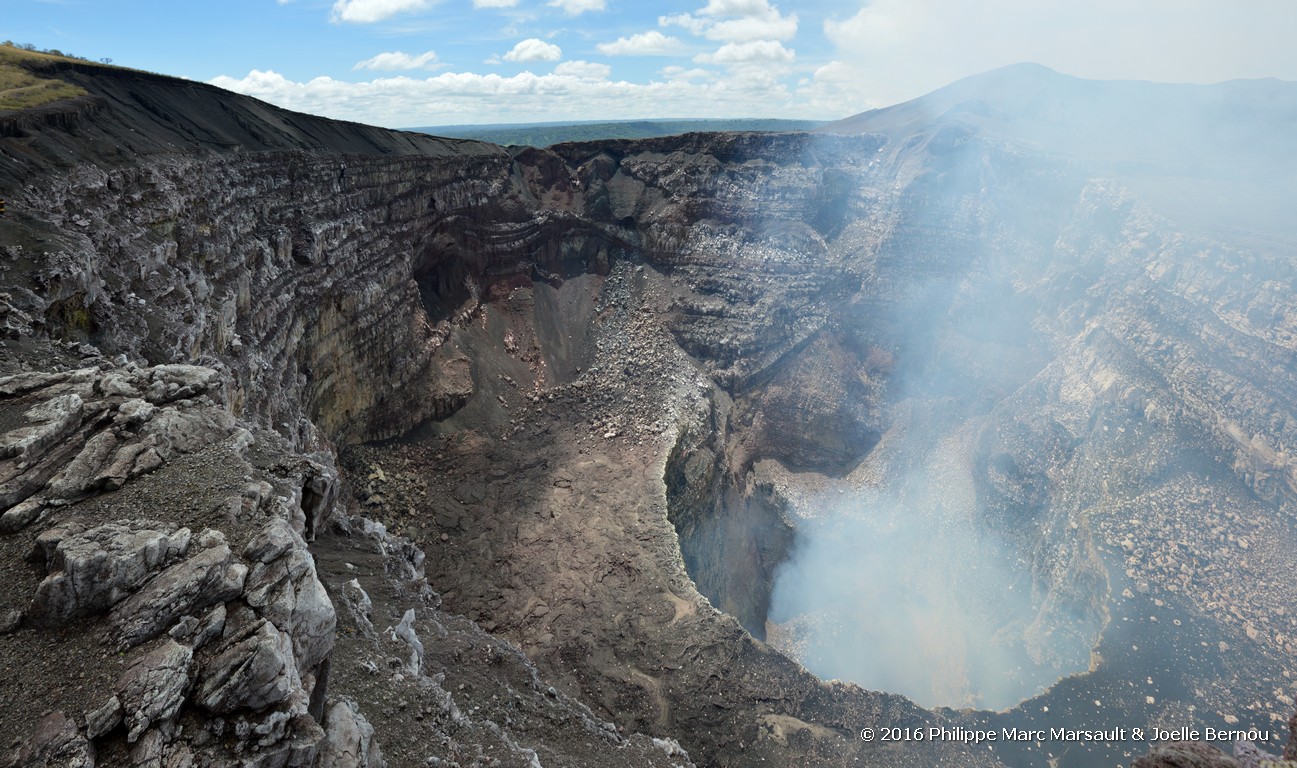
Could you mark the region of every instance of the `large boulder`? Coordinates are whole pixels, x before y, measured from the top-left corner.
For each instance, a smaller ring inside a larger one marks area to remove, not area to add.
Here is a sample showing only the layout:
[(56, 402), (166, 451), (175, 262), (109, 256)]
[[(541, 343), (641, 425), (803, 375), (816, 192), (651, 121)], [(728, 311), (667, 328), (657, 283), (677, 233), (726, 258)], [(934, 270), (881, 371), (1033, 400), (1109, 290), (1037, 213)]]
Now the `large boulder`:
[(242, 710), (260, 711), (286, 700), (301, 687), (301, 680), (296, 667), (291, 638), (265, 619), (251, 619), (244, 617), (242, 631), (236, 631), (217, 647), (215, 656), (207, 663), (194, 699), (198, 705), (215, 714), (229, 714)]
[(379, 746), (374, 737), (374, 729), (361, 712), (356, 702), (346, 697), (332, 704), (328, 711), (323, 724), (325, 737), (318, 756), (318, 768), (380, 768), (386, 765)]
[(291, 636), (299, 671), (304, 674), (324, 659), (332, 648), (336, 617), (335, 610), (317, 575), (313, 559), (303, 545), (286, 552), (272, 562), (255, 564), (248, 577), (244, 598), (258, 613)]
[(193, 657), (191, 649), (168, 638), (156, 648), (142, 655), (128, 666), (117, 681), (117, 697), (121, 705), (128, 730), (127, 741), (134, 743), (153, 724), (169, 721), (177, 715), (184, 701), (191, 682), (190, 669)]
[(37, 539), (38, 550), (45, 559), (48, 576), (39, 584), (27, 615), (32, 622), (46, 625), (61, 624), (76, 618), (102, 613), (126, 598), (151, 577), (156, 570), (186, 554), (192, 532), (175, 524), (144, 520), (121, 520), (85, 530), (76, 524), (48, 530)]
[(238, 596), (243, 588), (247, 572), (246, 566), (232, 559), (230, 548), (221, 540), (195, 555), (164, 570), (133, 595), (119, 603), (112, 611), (114, 634), (120, 648), (130, 648), (157, 636), (182, 617)]

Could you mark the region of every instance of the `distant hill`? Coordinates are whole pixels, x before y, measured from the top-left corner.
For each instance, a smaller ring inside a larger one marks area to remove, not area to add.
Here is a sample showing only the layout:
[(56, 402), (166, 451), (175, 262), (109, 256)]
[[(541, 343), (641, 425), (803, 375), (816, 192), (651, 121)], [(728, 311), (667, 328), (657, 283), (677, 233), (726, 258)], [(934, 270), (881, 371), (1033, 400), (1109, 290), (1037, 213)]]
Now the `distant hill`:
[(921, 130), (942, 131), (949, 140), (974, 134), (1031, 147), (1034, 151), (1143, 168), (1191, 164), (1232, 167), (1247, 162), (1249, 173), (1258, 167), (1289, 171), (1297, 157), (1292, 139), (1297, 132), (1297, 83), (1273, 79), (1239, 80), (1209, 85), (1089, 80), (1062, 74), (1037, 64), (1017, 64), (968, 77), (913, 100), (826, 123), (816, 131), (834, 134), (874, 133), (906, 138)]
[(1216, 237), (1234, 239), (1240, 230), (1263, 231), (1297, 238), (1297, 222), (1290, 212), (1297, 189), (1297, 141), (1297, 82), (1272, 79), (1237, 80), (1208, 85), (1089, 80), (1062, 74), (1037, 64), (1017, 64), (965, 78), (911, 101), (858, 114), (815, 129), (825, 134), (882, 134), (897, 151), (908, 151), (923, 142), (951, 157), (972, 138), (1032, 154), (1060, 158), (1091, 176), (1115, 179), (1164, 214), (1205, 227), (1212, 226)]
[(628, 139), (664, 136), (693, 132), (731, 131), (746, 132), (803, 131), (824, 125), (825, 121), (778, 119), (670, 119), (670, 120), (514, 124), (495, 124), (417, 127), (410, 130), (446, 137), (472, 139), (504, 145), (523, 145), (543, 147), (559, 143), (611, 139)]

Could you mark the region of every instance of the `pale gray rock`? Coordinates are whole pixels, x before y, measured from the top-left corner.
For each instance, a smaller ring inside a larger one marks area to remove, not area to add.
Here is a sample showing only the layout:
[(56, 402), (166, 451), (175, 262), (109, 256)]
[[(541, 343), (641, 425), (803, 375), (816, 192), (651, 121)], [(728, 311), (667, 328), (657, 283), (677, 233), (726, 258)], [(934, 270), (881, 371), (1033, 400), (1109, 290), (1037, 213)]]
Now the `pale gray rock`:
[(244, 600), (262, 616), (291, 635), (299, 672), (304, 673), (323, 660), (330, 650), (336, 622), (335, 610), (317, 575), (313, 560), (304, 545), (292, 550), (270, 563), (256, 563), (248, 577)]
[[(158, 400), (176, 400), (196, 397), (217, 388), (221, 383), (220, 373), (211, 368), (201, 366), (181, 364), (158, 365), (151, 369), (152, 386), (149, 393)], [(165, 394), (156, 395), (157, 391)]]
[(140, 381), (138, 370), (131, 367), (125, 372), (113, 371), (104, 372), (95, 377), (94, 390), (97, 394), (107, 397), (119, 397), (128, 398), (127, 402), (132, 402), (140, 400), (141, 391), (139, 387)]
[[(23, 417), (25, 424), (0, 436), (0, 513), (6, 512), (40, 491), (59, 470), (62, 464), (80, 448), (76, 434), (87, 414), (84, 401), (77, 394), (61, 394), (28, 408)], [(13, 532), (30, 523), (36, 510), (28, 506), (0, 521), (4, 532)]]
[(114, 426), (126, 429), (134, 429), (151, 419), (157, 410), (156, 406), (141, 398), (131, 398), (120, 404), (117, 409), (117, 414), (114, 420)]
[(298, 714), (285, 721), (283, 732), (274, 742), (251, 753), (241, 765), (250, 768), (315, 768), (320, 747), (325, 737), (323, 729), (308, 715)]
[(273, 621), (286, 624), (294, 602), (292, 590), (295, 583), (307, 575), (312, 565), (310, 555), (304, 549), (292, 551), (269, 563), (257, 563), (252, 568), (247, 581), (245, 599), (248, 604)]
[(154, 470), (163, 465), (164, 461), (152, 444), (151, 438), (139, 443), (133, 443), (120, 447), (105, 467), (98, 471), (91, 485), (92, 488), (102, 488), (106, 490), (118, 490), (131, 478)]
[(66, 381), (70, 376), (71, 372), (24, 372), (0, 378), (0, 395), (9, 396), (19, 395), (41, 389)]
[(4, 606), (0, 606), (0, 635), (10, 634), (16, 631), (21, 627), (24, 617), (23, 613), (19, 608)]
[(400, 640), (410, 647), (410, 658), (406, 665), (407, 671), (413, 675), (421, 675), (424, 651), (423, 646), (414, 628), (415, 612), (412, 607), (405, 612), (400, 622), (393, 628), (388, 629), (393, 640)]
[(72, 498), (98, 487), (100, 472), (107, 468), (120, 445), (117, 435), (110, 431), (103, 431), (91, 437), (76, 457), (66, 465), (63, 469), (49, 484), (48, 489), (51, 495), (57, 498)]
[(205, 615), (201, 619), (193, 616), (184, 616), (169, 632), (170, 636), (177, 641), (185, 643), (197, 651), (206, 646), (210, 641), (219, 637), (224, 629), (227, 612), (224, 604), (218, 604)]
[(241, 563), (232, 562), (232, 553), (227, 545), (221, 544), (203, 550), (197, 554), (162, 571), (134, 594), (117, 605), (112, 612), (113, 633), (119, 648), (126, 649), (147, 641), (164, 631), (183, 616), (238, 596), (242, 589), (247, 570)]
[(6, 292), (0, 294), (0, 337), (15, 339), (31, 335), (33, 318), (27, 313), (16, 307), (11, 303), (12, 295)]
[(65, 505), (104, 490), (117, 490), (132, 478), (157, 469), (178, 455), (198, 452), (229, 437), (237, 428), (237, 419), (226, 408), (222, 372), (198, 366), (163, 366), (147, 369), (108, 370), (113, 365), (104, 361), (100, 368), (88, 368), (54, 377), (11, 378), (7, 389), (26, 392), (45, 389), (46, 399), (25, 410), (21, 425), (0, 436), (0, 533), (10, 533), (29, 526), (46, 508)]
[(195, 634), (199, 624), (199, 619), (195, 616), (189, 615), (183, 617), (176, 622), (167, 632), (170, 637), (176, 641), (184, 643), (190, 637)]
[(327, 592), (318, 577), (312, 561), (308, 574), (298, 581), (295, 590), (295, 602), (290, 619), (295, 652), (301, 672), (312, 669), (327, 658), (333, 647), (336, 624), (336, 612)]
[(165, 760), (163, 762), (163, 768), (192, 768), (194, 765), (194, 757), (193, 752), (189, 746), (183, 742), (174, 743), (168, 748)]
[(38, 624), (58, 624), (77, 617), (96, 614), (107, 610), (127, 597), (149, 578), (155, 570), (175, 560), (187, 551), (191, 535), (190, 530), (173, 524), (146, 520), (110, 522), (81, 532), (69, 527), (51, 529), (37, 538), (38, 547), (45, 555), (48, 575), (38, 587), (28, 612), (29, 618)]
[(155, 440), (158, 453), (165, 459), (180, 454), (195, 453), (229, 436), (236, 427), (236, 418), (227, 411), (211, 407), (183, 409), (169, 407), (160, 410), (144, 427), (143, 433)]
[[(36, 551), (33, 556), (40, 556), (46, 565), (47, 569), (51, 568), (55, 563), (59, 545), (65, 540), (84, 534), (87, 530), (87, 526), (79, 522), (72, 521), (51, 528), (41, 533), (36, 540)], [(124, 525), (130, 521), (117, 521), (117, 524)]]
[(156, 648), (144, 654), (130, 664), (117, 681), (117, 689), (128, 731), (127, 740), (133, 743), (153, 724), (168, 721), (175, 717), (184, 701), (191, 682), (190, 669), (193, 655), (191, 649), (167, 638)]
[[(19, 472), (0, 484), (0, 510), (9, 510), (35, 494), (44, 486), (57, 468), (52, 460), (46, 459), (30, 470)], [(29, 523), (22, 521), (31, 519), (31, 512), (23, 512), (9, 518), (6, 524), (9, 528), (4, 532), (12, 532), (20, 529)]]
[(104, 735), (123, 722), (125, 712), (119, 696), (113, 696), (101, 706), (85, 713), (86, 731), (87, 737), (93, 740)]
[(344, 584), (340, 593), (339, 600), (351, 624), (357, 627), (366, 637), (378, 638), (372, 623), (372, 602), (370, 597), (360, 584), (358, 579), (354, 579)]
[(379, 745), (374, 738), (374, 729), (361, 712), (356, 702), (349, 698), (343, 698), (333, 703), (329, 708), (323, 724), (325, 738), (320, 750), (318, 761), (319, 768), (378, 768), (386, 765)]
[(147, 731), (135, 744), (130, 753), (131, 768), (164, 768), (164, 758), (167, 741), (165, 736), (158, 728)]
[(275, 520), (268, 524), (250, 540), (243, 550), (243, 557), (248, 560), (260, 563), (270, 563), (294, 547), (305, 548), (305, 542), (291, 527), (285, 520)]
[(226, 545), (227, 541), (223, 532), (210, 528), (205, 528), (198, 536), (196, 541), (199, 546), (205, 549), (219, 546)]
[(348, 534), (364, 542), (364, 547), (370, 551), (384, 555), (385, 572), (389, 577), (400, 582), (416, 582), (425, 577), (424, 561), (427, 555), (421, 549), (405, 538), (392, 536), (383, 523), (359, 516), (351, 516), (346, 518), (338, 517), (335, 523)]
[(215, 656), (205, 667), (195, 699), (198, 705), (216, 714), (229, 714), (242, 709), (258, 711), (287, 699), (302, 686), (293, 655), (291, 638), (265, 619), (258, 619), (218, 646)]
[(27, 499), (15, 505), (0, 516), (0, 534), (16, 532), (25, 528), (37, 519), (46, 506), (42, 499)]
[(240, 562), (232, 562), (224, 571), (220, 582), (216, 588), (212, 600), (227, 600), (239, 594), (243, 589), (246, 582), (248, 571), (247, 566)]
[(11, 431), (0, 437), (0, 459), (22, 456), (25, 463), (30, 463), (51, 447), (65, 438), (80, 425), (84, 411), (84, 404), (81, 398), (73, 393), (53, 398), (30, 408), (24, 415), (29, 424)]

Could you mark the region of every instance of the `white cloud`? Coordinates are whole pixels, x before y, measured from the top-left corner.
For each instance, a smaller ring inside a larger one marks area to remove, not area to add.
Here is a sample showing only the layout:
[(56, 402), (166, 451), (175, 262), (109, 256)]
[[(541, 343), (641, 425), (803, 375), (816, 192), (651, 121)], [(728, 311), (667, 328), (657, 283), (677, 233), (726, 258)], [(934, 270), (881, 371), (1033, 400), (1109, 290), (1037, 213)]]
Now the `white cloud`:
[(512, 8), (518, 5), (519, 0), (473, 0), (473, 6), (476, 8)]
[(730, 41), (747, 41), (764, 39), (789, 40), (795, 36), (798, 26), (798, 19), (795, 13), (785, 18), (772, 8), (771, 14), (761, 17), (732, 19), (716, 22), (704, 33), (708, 39)]
[(689, 69), (681, 66), (671, 65), (663, 68), (660, 73), (663, 77), (669, 80), (690, 80), (700, 78), (710, 78), (713, 74), (711, 71), (698, 68)]
[(336, 22), (371, 23), (383, 20), (399, 14), (415, 12), (425, 10), (433, 6), (437, 0), (336, 0), (333, 5), (331, 19)]
[(795, 13), (786, 16), (766, 0), (710, 0), (709, 4), (694, 14), (684, 13), (659, 17), (659, 26), (679, 26), (694, 34), (714, 40), (729, 42), (743, 42), (761, 40), (789, 40), (796, 36), (799, 20)]
[(713, 53), (700, 54), (694, 58), (695, 62), (712, 64), (733, 65), (764, 64), (790, 64), (795, 58), (795, 51), (784, 48), (782, 44), (773, 40), (759, 40), (738, 43), (732, 42), (724, 45)]
[(790, 73), (792, 64), (796, 57), (795, 51), (785, 48), (780, 42), (772, 40), (751, 41), (726, 43), (714, 52), (699, 54), (692, 59), (698, 63), (724, 66), (731, 80), (749, 87), (765, 87), (773, 92), (787, 89), (781, 79)]
[(410, 70), (423, 69), (434, 69), (440, 66), (435, 52), (429, 51), (417, 56), (398, 51), (382, 53), (353, 65), (354, 70), (366, 69), (380, 71)]
[(805, 100), (809, 112), (813, 114), (831, 114), (841, 111), (845, 104), (852, 112), (860, 112), (887, 105), (877, 99), (877, 88), (869, 74), (848, 63), (835, 60), (816, 69), (812, 77), (799, 82), (798, 95)]
[(646, 32), (635, 34), (629, 37), (621, 37), (611, 43), (601, 43), (596, 46), (599, 53), (612, 56), (621, 55), (671, 55), (681, 53), (684, 48), (683, 43), (677, 38), (665, 35), (657, 30), (651, 30)]
[(853, 66), (835, 60), (815, 69), (813, 80), (826, 83), (848, 83), (860, 80), (862, 73)]
[(710, 23), (707, 19), (696, 17), (688, 13), (679, 13), (666, 16), (659, 16), (658, 21), (659, 26), (665, 27), (670, 26), (678, 26), (683, 28), (691, 34), (698, 36), (703, 35)]
[(709, 0), (708, 4), (699, 13), (710, 16), (754, 16), (764, 14), (768, 9), (768, 0)]
[(611, 67), (605, 64), (588, 62), (581, 60), (576, 60), (559, 63), (554, 70), (554, 75), (567, 76), (587, 80), (606, 80), (611, 73)]
[(551, 0), (547, 5), (551, 7), (556, 7), (561, 9), (568, 15), (577, 15), (591, 11), (603, 11), (606, 7), (606, 0)]
[(511, 62), (556, 61), (560, 59), (562, 54), (560, 47), (554, 44), (548, 43), (536, 38), (529, 38), (518, 43), (508, 52), (503, 55), (503, 60)]
[[(694, 82), (684, 78), (642, 84), (554, 73), (539, 75), (528, 71), (507, 77), (498, 74), (444, 73), (422, 79), (399, 75), (355, 83), (320, 77), (304, 82), (292, 81), (273, 71), (254, 71), (242, 78), (218, 77), (210, 81), (217, 86), (244, 93), (287, 108), (337, 118), (395, 127), (485, 122), (603, 119), (651, 119), (673, 114), (724, 117), (778, 117), (804, 113), (786, 88), (735, 78)], [(840, 116), (840, 109), (818, 116)]]

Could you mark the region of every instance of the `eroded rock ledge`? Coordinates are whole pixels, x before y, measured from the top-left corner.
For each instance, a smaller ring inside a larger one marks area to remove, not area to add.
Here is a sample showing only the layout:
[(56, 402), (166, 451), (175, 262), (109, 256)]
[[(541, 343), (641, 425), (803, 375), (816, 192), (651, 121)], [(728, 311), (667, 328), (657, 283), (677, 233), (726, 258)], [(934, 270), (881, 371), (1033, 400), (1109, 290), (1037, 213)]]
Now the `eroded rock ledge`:
[[(5, 633), (1, 640), (6, 738), (32, 731), (8, 759), (13, 764), (181, 765), (217, 760), (253, 765), (310, 765), (325, 736), (311, 710), (323, 706), (335, 627), (335, 610), (319, 579), (304, 537), (316, 528), (336, 495), (336, 475), (327, 456), (323, 464), (291, 452), (273, 433), (259, 440), (230, 413), (225, 395), (228, 379), (218, 370), (197, 366), (119, 367), (103, 358), (89, 357), (92, 366), (45, 374), (18, 374), (0, 378), (0, 409), (6, 424), (5, 486), (16, 499), (5, 516)], [(292, 465), (257, 466), (267, 449)], [(311, 489), (323, 503), (303, 505), (303, 489)]]

